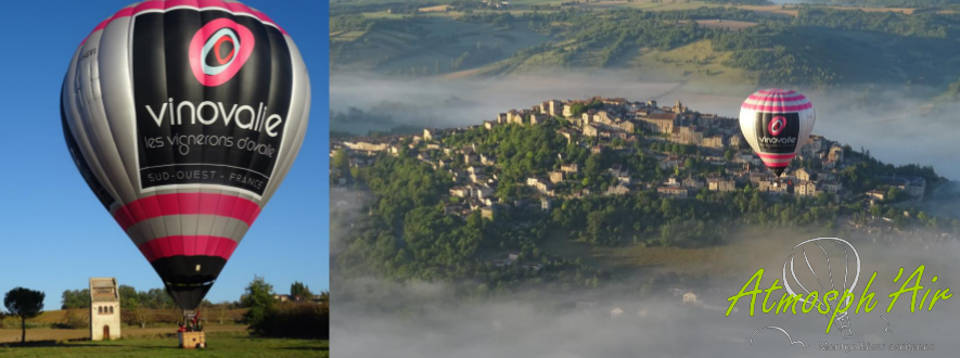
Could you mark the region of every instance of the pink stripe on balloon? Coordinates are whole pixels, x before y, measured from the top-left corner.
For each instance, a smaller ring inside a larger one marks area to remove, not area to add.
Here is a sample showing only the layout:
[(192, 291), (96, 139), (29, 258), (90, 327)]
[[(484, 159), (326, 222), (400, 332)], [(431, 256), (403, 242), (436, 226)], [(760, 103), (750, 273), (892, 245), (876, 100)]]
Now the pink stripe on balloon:
[[(226, 9), (234, 13), (252, 15), (265, 23), (276, 27), (282, 34), (286, 35), (286, 31), (277, 24), (265, 14), (238, 2), (226, 2), (219, 0), (154, 0), (152, 1), (146, 1), (135, 6), (123, 8), (117, 12), (111, 17), (99, 23), (91, 32), (91, 34), (103, 29), (111, 22), (120, 18), (134, 16), (141, 12), (155, 10), (165, 10), (170, 8), (179, 6), (190, 7), (197, 9), (202, 9), (214, 7)], [(90, 35), (81, 42), (82, 45)]]
[(144, 256), (151, 262), (157, 259), (175, 256), (213, 256), (222, 258), (227, 261), (237, 246), (237, 242), (231, 239), (223, 237), (206, 235), (173, 235), (154, 239), (140, 245), (138, 247)]
[(126, 229), (144, 220), (162, 216), (175, 215), (216, 215), (230, 217), (243, 221), (250, 225), (254, 222), (260, 211), (260, 206), (251, 200), (235, 196), (211, 193), (175, 193), (155, 195), (139, 199), (118, 208), (113, 214), (114, 218), (122, 228)]
[(760, 101), (766, 101), (787, 102), (791, 102), (795, 101), (806, 100), (806, 97), (802, 95), (798, 95), (790, 97), (765, 96), (755, 94), (748, 97), (749, 100)]
[(781, 113), (790, 112), (794, 112), (808, 109), (812, 108), (812, 103), (807, 103), (799, 105), (788, 106), (772, 105), (759, 105), (747, 103), (746, 102), (742, 104), (742, 108), (744, 108), (764, 112)]
[(789, 160), (784, 162), (774, 161), (763, 160), (763, 165), (765, 165), (772, 168), (783, 168), (791, 164)]
[(777, 94), (793, 94), (797, 92), (793, 90), (786, 91), (788, 90), (776, 89), (768, 89), (766, 90), (760, 90), (756, 92), (756, 93), (764, 95)]
[(773, 154), (761, 153), (757, 153), (758, 156), (762, 158), (771, 159), (791, 159), (795, 157), (797, 155), (790, 153), (792, 154)]
[(770, 162), (764, 161), (765, 166), (770, 167), (776, 168), (787, 167), (789, 164), (789, 162)]

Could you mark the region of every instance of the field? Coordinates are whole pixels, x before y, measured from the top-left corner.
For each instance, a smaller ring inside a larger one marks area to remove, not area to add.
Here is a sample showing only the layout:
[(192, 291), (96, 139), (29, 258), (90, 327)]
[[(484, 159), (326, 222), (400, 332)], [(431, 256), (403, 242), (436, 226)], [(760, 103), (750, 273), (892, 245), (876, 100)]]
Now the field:
[(247, 334), (245, 325), (210, 325), (206, 326), (208, 347), (204, 350), (195, 351), (177, 349), (177, 340), (174, 327), (154, 327), (143, 329), (127, 326), (123, 328), (124, 338), (113, 341), (93, 342), (84, 339), (89, 336), (87, 329), (55, 329), (47, 328), (27, 329), (28, 344), (22, 347), (10, 342), (19, 340), (20, 331), (15, 329), (0, 329), (0, 340), (7, 343), (0, 344), (0, 357), (39, 357), (60, 356), (83, 357), (130, 357), (134, 356), (163, 357), (197, 356), (210, 357), (328, 357), (329, 341), (321, 340), (264, 338), (251, 337)]
[(541, 43), (546, 40), (545, 36), (524, 28), (515, 28), (485, 24), (465, 23), (442, 17), (424, 17), (388, 23), (368, 31), (331, 32), (331, 58), (335, 68), (342, 71), (372, 71), (391, 74), (418, 75), (454, 72), (506, 59), (518, 51)]
[(712, 20), (696, 20), (695, 22), (699, 25), (708, 28), (717, 28), (731, 30), (740, 30), (754, 26), (759, 23), (746, 21), (726, 20), (714, 19)]
[(727, 52), (715, 51), (710, 40), (703, 40), (667, 51), (653, 50), (644, 52), (634, 60), (633, 64), (638, 68), (665, 75), (670, 79), (677, 79), (703, 81), (707, 83), (754, 83), (748, 73), (744, 70), (733, 68), (723, 64), (731, 55)]

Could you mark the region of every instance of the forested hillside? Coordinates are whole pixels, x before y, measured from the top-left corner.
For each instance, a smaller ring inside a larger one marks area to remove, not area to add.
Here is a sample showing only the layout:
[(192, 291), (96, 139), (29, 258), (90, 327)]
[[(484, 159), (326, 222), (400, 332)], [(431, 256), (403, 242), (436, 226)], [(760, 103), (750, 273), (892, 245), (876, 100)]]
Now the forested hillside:
[(403, 76), (484, 76), (556, 70), (605, 68), (667, 73), (681, 79), (734, 81), (760, 84), (832, 86), (840, 84), (888, 84), (935, 87), (944, 90), (960, 76), (960, 15), (947, 11), (861, 11), (822, 6), (802, 6), (781, 11), (755, 11), (750, 8), (705, 6), (693, 9), (654, 11), (625, 8), (601, 9), (568, 9), (560, 7), (533, 11), (468, 11), (422, 14), (342, 13), (331, 18), (331, 61), (336, 72), (364, 71)]

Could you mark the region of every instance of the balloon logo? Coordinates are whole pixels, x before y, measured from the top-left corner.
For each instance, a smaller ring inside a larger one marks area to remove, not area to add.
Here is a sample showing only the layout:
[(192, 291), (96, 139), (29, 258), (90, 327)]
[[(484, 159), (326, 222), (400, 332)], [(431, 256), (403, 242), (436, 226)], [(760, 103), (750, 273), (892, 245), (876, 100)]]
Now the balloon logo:
[[(853, 292), (857, 285), (861, 269), (861, 260), (857, 249), (849, 242), (843, 239), (834, 237), (819, 237), (796, 244), (784, 263), (782, 270), (782, 277), (785, 290), (791, 295), (801, 295), (798, 301), (806, 303), (810, 300), (814, 300), (813, 304), (820, 308), (827, 309), (826, 304), (821, 295), (831, 290), (836, 290), (842, 296), (845, 291)], [(840, 331), (846, 336), (851, 336), (853, 332), (847, 312), (843, 312), (836, 319)], [(850, 305), (852, 299), (848, 297), (844, 304)]]
[(771, 135), (775, 136), (779, 136), (787, 125), (787, 119), (783, 116), (776, 116), (770, 120), (768, 127), (768, 131)]
[[(229, 65), (229, 61), (233, 59), (234, 53), (234, 49), (238, 44), (238, 40), (234, 32), (229, 29), (224, 28), (215, 33), (211, 39), (221, 36), (218, 39), (214, 44), (213, 47), (209, 47), (209, 39), (204, 46), (204, 53), (202, 56), (206, 57), (210, 50), (213, 49), (217, 60), (220, 65)], [(225, 43), (224, 40), (228, 40), (231, 47), (230, 47), (227, 59), (221, 58), (221, 45)], [(209, 68), (204, 62), (204, 73), (213, 74), (212, 68)]]
[[(227, 18), (218, 18), (206, 24), (195, 33), (189, 45), (189, 58), (191, 69), (196, 79), (205, 86), (211, 87), (218, 86), (228, 81), (236, 75), (250, 57), (255, 45), (254, 36), (249, 29)], [(224, 49), (229, 49), (227, 54), (223, 55)]]

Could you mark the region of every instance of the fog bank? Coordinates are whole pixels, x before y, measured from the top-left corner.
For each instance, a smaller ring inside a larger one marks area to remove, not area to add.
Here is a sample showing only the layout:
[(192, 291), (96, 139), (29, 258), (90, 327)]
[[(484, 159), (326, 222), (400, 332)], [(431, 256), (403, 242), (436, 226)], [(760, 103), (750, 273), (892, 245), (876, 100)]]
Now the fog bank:
[[(735, 233), (717, 248), (710, 262), (693, 262), (643, 270), (605, 282), (597, 289), (555, 291), (531, 285), (515, 293), (472, 298), (458, 296), (451, 284), (435, 282), (391, 282), (369, 277), (345, 277), (332, 268), (332, 354), (353, 357), (618, 357), (745, 357), (758, 356), (801, 357), (845, 354), (837, 351), (822, 352), (822, 342), (850, 349), (862, 343), (897, 345), (906, 344), (932, 345), (933, 352), (911, 353), (883, 351), (868, 352), (870, 357), (952, 357), (959, 347), (955, 334), (960, 316), (956, 300), (943, 301), (932, 311), (908, 312), (909, 297), (902, 298), (891, 314), (880, 315), (890, 300), (885, 296), (896, 289), (892, 279), (900, 265), (906, 268), (908, 274), (918, 265), (927, 265), (924, 284), (935, 289), (955, 288), (960, 279), (960, 245), (955, 242), (921, 242), (906, 236), (888, 243), (876, 243), (866, 238), (849, 238), (862, 258), (860, 280), (854, 291), (859, 293), (872, 272), (879, 272), (871, 291), (876, 293), (879, 303), (872, 313), (852, 316), (853, 335), (845, 338), (836, 327), (829, 335), (824, 333), (828, 317), (819, 314), (783, 315), (761, 314), (749, 317), (749, 297), (740, 301), (731, 316), (724, 317), (728, 297), (734, 295), (758, 268), (765, 268), (769, 274), (761, 281), (762, 289), (781, 276), (780, 268), (797, 242), (813, 237), (806, 233), (766, 229), (753, 234)], [(337, 189), (331, 192), (333, 224), (347, 226), (363, 215), (364, 199), (351, 190)], [(638, 284), (683, 267), (709, 264), (712, 273), (703, 279), (677, 284), (668, 281), (646, 291)], [(334, 230), (330, 244), (339, 248), (352, 234), (350, 230)], [(695, 299), (684, 302), (683, 293), (694, 293)], [(813, 264), (819, 271), (824, 263), (812, 257)], [(937, 285), (929, 282), (932, 275), (940, 276)]]

